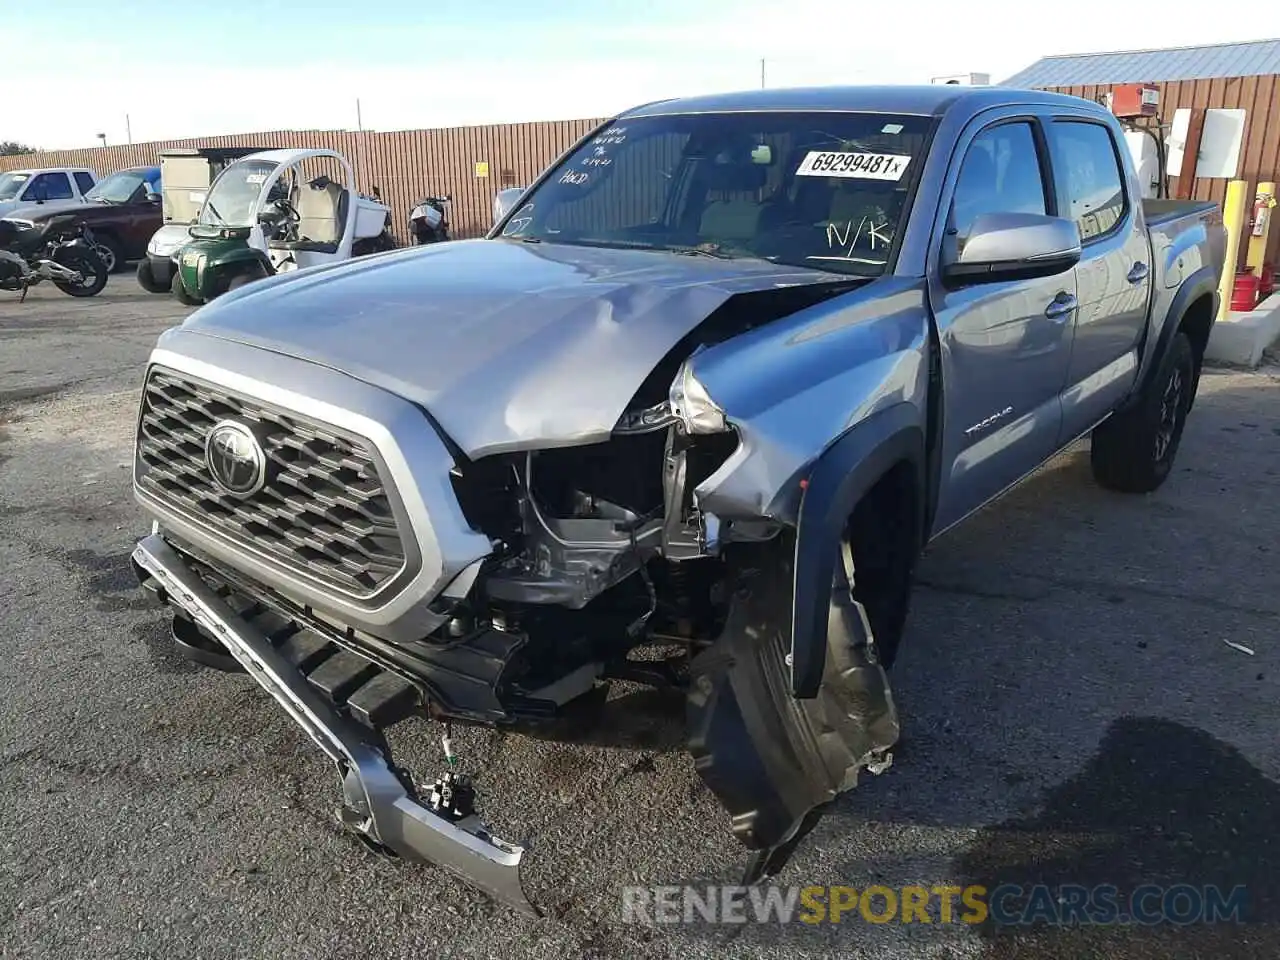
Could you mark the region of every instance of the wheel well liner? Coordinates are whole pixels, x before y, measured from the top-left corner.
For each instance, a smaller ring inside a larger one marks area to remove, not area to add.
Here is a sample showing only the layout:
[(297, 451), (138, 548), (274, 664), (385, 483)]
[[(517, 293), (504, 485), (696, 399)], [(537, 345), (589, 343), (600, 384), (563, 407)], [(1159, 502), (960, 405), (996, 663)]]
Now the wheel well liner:
[(1192, 392), (1188, 406), (1189, 411), (1194, 404), (1199, 377), (1212, 328), (1216, 318), (1215, 299), (1207, 292), (1189, 302), (1178, 323), (1178, 330), (1186, 334), (1191, 344), (1195, 361), (1195, 375)]
[(271, 262), (268, 255), (255, 247), (247, 247), (229, 250), (218, 255), (215, 261), (209, 265), (216, 268), (233, 267), (238, 268), (249, 262), (270, 270)]
[(845, 528), (856, 505), (886, 476), (908, 463), (915, 489), (911, 535), (919, 545), (923, 529), (925, 497), (921, 486), (925, 476), (925, 440), (918, 409), (907, 403), (900, 403), (870, 416), (837, 439), (821, 456), (808, 476), (798, 515), (794, 571), (791, 652), (791, 683), (793, 695), (804, 699), (816, 695), (824, 669), (827, 638), (827, 622), (833, 574)]
[[(1186, 331), (1197, 354), (1197, 375), (1217, 312), (1219, 300), (1217, 279), (1211, 266), (1204, 266), (1187, 277), (1173, 298), (1158, 335), (1158, 339), (1140, 379), (1124, 407), (1136, 403), (1159, 370), (1177, 332)], [(1201, 302), (1207, 302), (1207, 319), (1200, 319), (1206, 308), (1201, 306)], [(1197, 343), (1197, 336), (1202, 336), (1202, 340)]]

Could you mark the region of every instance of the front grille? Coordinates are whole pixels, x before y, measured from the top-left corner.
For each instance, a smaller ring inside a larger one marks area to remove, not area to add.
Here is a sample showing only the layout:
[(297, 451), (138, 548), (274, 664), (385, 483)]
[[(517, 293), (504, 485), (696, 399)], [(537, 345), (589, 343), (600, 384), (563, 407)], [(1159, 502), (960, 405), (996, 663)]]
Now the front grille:
[[(250, 549), (283, 567), (358, 598), (372, 595), (407, 567), (406, 545), (397, 526), (390, 495), (368, 442), (345, 432), (275, 408), (186, 375), (155, 366), (145, 384), (137, 442), (137, 481), (141, 490), (239, 546)], [(269, 467), (263, 488), (243, 498), (229, 493), (214, 481), (205, 460), (205, 440), (216, 423), (230, 419), (249, 427), (261, 443)]]

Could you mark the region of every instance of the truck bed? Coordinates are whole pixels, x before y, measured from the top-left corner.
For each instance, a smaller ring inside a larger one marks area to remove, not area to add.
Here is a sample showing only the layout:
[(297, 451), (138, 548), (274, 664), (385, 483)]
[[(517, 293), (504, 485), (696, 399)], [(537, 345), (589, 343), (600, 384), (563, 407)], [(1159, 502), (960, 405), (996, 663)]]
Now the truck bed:
[(1209, 201), (1158, 199), (1144, 199), (1142, 202), (1145, 221), (1149, 227), (1163, 224), (1190, 214), (1217, 210), (1217, 205)]

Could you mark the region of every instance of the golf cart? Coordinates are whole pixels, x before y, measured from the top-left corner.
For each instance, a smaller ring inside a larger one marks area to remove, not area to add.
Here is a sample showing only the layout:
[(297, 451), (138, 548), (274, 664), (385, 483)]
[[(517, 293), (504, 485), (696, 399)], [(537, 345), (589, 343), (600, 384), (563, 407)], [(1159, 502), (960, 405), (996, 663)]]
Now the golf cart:
[(175, 254), (189, 240), (188, 227), (197, 222), (200, 210), (212, 182), (227, 164), (242, 157), (262, 151), (261, 147), (178, 148), (162, 151), (159, 156), (162, 199), (162, 226), (151, 235), (146, 250), (146, 256), (137, 268), (137, 281), (147, 292), (169, 294), (176, 269)]
[(264, 277), (392, 249), (395, 245), (389, 231), (390, 213), (388, 206), (356, 192), (354, 174), (348, 161), (337, 151), (322, 149), (278, 149), (251, 154), (228, 165), (213, 182), (196, 223), (189, 228), (189, 240), (175, 254), (178, 266), (171, 286), (175, 297), (188, 306), (206, 302), (225, 292)]

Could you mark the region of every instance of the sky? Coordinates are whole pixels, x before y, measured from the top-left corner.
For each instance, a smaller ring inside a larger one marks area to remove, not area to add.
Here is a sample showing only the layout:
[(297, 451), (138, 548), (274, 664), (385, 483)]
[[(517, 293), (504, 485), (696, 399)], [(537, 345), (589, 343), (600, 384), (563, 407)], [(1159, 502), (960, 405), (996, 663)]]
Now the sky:
[[(833, 3), (804, 0), (493, 0), (477, 4), (458, 0), (291, 0), (236, 0), (168, 5), (137, 0), (0, 0), (6, 88), (26, 93), (8, 97), (0, 117), (0, 137), (47, 149), (94, 146), (99, 132), (112, 144), (286, 129), (357, 129), (357, 99), (364, 129), (384, 130), (604, 116), (652, 99), (760, 87), (762, 58), (768, 87), (821, 84), (924, 83), (937, 76), (982, 71), (997, 83), (1043, 55), (1219, 42), (1263, 38), (1275, 8), (1258, 0), (1234, 0), (1228, 17), (1208, 17), (1203, 3), (1167, 0), (1151, 18), (1123, 14), (1115, 0), (1079, 0), (1038, 10), (1030, 0), (907, 0)], [(1135, 25), (1129, 32), (1106, 27), (1111, 23)]]

